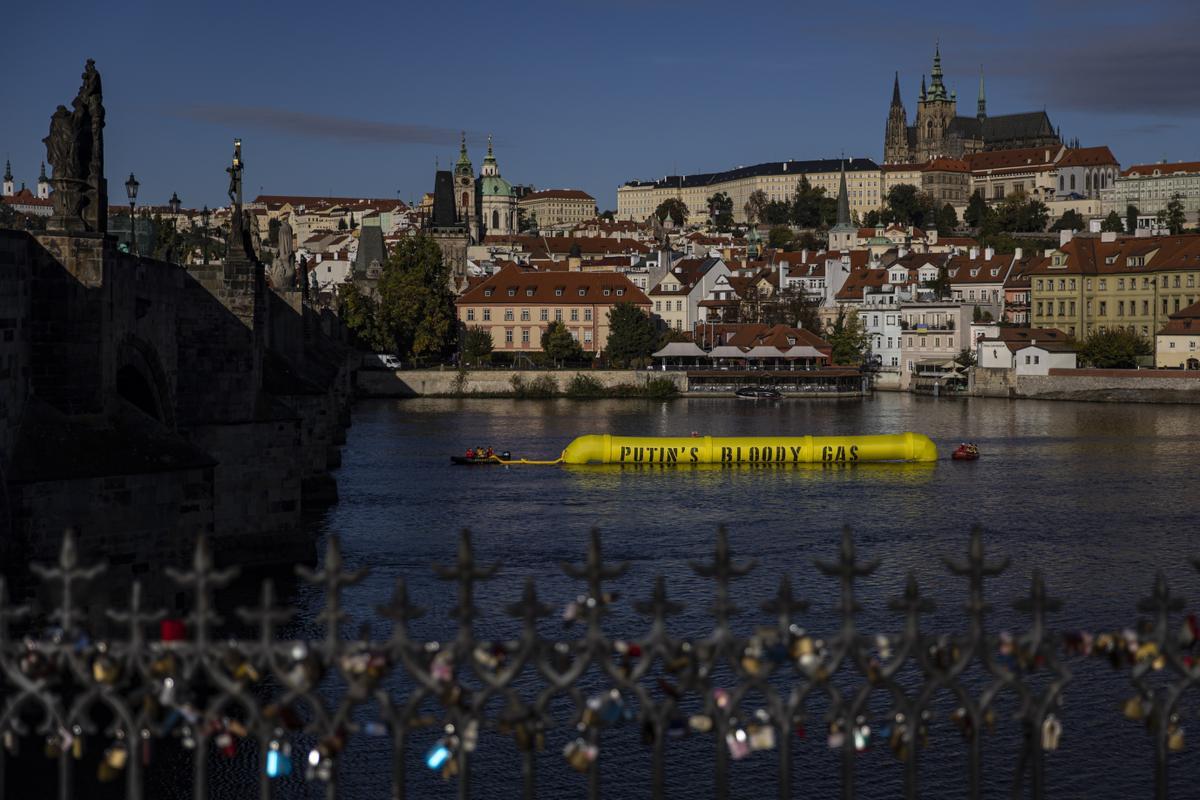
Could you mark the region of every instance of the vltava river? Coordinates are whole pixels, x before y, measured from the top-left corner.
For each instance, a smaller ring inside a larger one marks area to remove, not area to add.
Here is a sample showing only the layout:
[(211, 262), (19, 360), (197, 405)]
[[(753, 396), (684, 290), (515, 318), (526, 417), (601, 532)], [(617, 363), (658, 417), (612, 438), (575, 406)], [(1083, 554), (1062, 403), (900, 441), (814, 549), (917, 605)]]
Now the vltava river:
[[(686, 566), (710, 553), (717, 524), (727, 524), (736, 556), (759, 559), (760, 567), (734, 585), (742, 630), (771, 621), (756, 609), (786, 571), (812, 606), (802, 623), (812, 631), (835, 631), (836, 585), (812, 568), (813, 557), (834, 558), (841, 526), (852, 526), (862, 556), (883, 559), (877, 572), (863, 582), (863, 630), (898, 631), (885, 602), (898, 594), (910, 569), (937, 604), (928, 629), (963, 632), (964, 581), (948, 574), (941, 556), (963, 556), (970, 526), (982, 525), (989, 554), (1012, 557), (1010, 569), (990, 584), (995, 630), (1021, 628), (1011, 601), (1027, 589), (1032, 569), (1042, 568), (1050, 593), (1066, 602), (1049, 623), (1056, 628), (1118, 629), (1137, 622), (1136, 601), (1147, 595), (1158, 568), (1194, 609), (1200, 580), (1186, 557), (1200, 555), (1196, 407), (943, 399), (881, 393), (870, 400), (751, 402), (712, 398), (665, 401), (374, 400), (357, 405), (338, 477), (341, 502), (313, 523), (318, 539), (337, 531), (349, 567), (370, 566), (371, 576), (345, 594), (354, 623), (373, 618), (377, 637), (387, 632), (372, 609), (387, 600), (397, 576), (407, 577), (412, 598), (432, 612), (412, 626), (420, 636), (451, 639), (452, 585), (433, 579), (429, 564), (453, 561), (458, 529), (471, 528), (481, 562), (503, 561), (503, 570), (478, 592), (481, 634), (510, 637), (516, 630), (501, 608), (518, 597), (525, 576), (536, 576), (540, 596), (557, 609), (584, 589), (563, 574), (560, 561), (581, 561), (589, 529), (601, 529), (607, 559), (632, 562), (606, 629), (615, 637), (637, 637), (646, 628), (629, 603), (648, 594), (654, 575), (665, 574), (669, 593), (687, 608), (672, 624), (679, 634), (701, 635), (708, 629), (712, 586)], [(848, 468), (740, 467), (607, 468), (603, 467), (451, 467), (447, 458), (479, 443), (530, 457), (554, 457), (573, 437), (587, 433), (665, 436), (888, 433), (908, 430), (930, 435), (945, 457), (935, 465), (863, 465)], [(1050, 796), (1145, 796), (1150, 790), (1150, 741), (1139, 725), (1122, 719), (1118, 705), (1132, 693), (1119, 674), (1094, 661), (1080, 661), (1065, 700), (1062, 745), (1049, 759)], [(635, 728), (607, 734), (602, 757), (606, 797), (644, 796), (649, 759)], [(963, 739), (944, 718), (934, 723), (924, 761), (924, 797), (960, 795)], [(711, 793), (711, 739), (694, 736), (669, 745), (672, 796), (701, 797)], [(511, 796), (519, 785), (518, 763), (510, 739), (485, 736), (477, 755), (476, 796)], [(836, 791), (836, 756), (817, 732), (796, 746), (796, 789), (799, 796), (832, 796)], [(358, 745), (343, 759), (346, 797), (378, 797), (386, 786), (388, 745)], [(566, 768), (559, 754), (566, 732), (547, 743), (539, 786), (544, 797), (583, 796), (584, 778)], [(863, 797), (894, 796), (901, 771), (883, 745), (863, 755), (859, 786)], [(733, 796), (757, 798), (775, 795), (771, 754), (758, 753), (734, 766)], [(1015, 758), (1011, 738), (1001, 731), (986, 741), (988, 786), (1006, 795)], [(1200, 773), (1200, 729), (1188, 705), (1188, 752), (1171, 757), (1181, 793), (1193, 792)], [(412, 757), (410, 791), (417, 796), (452, 797), (455, 789), (420, 765), (425, 740), (418, 738)], [(984, 456), (973, 464), (948, 461), (949, 451), (963, 439), (978, 443)], [(547, 635), (572, 636), (553, 618), (543, 628)], [(298, 600), (311, 616), (317, 597), (303, 591)]]

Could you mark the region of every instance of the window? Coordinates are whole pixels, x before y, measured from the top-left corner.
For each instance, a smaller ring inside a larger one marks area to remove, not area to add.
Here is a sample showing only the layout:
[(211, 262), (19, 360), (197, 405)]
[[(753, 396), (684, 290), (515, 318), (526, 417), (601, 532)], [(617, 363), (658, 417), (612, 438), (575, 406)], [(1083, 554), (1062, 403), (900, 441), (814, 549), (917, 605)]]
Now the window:
[(505, 309), (504, 314), (504, 321), (513, 321), (514, 317), (514, 313), (512, 309)]
[(1099, 281), (1099, 291), (1107, 291), (1106, 279), (1101, 278)]
[(508, 296), (512, 297), (516, 295), (516, 288), (514, 287), (510, 287), (507, 291)]
[(490, 309), (484, 308), (482, 316), (484, 321), (491, 321), (491, 313)]
[(530, 320), (530, 310), (526, 308), (521, 310), (520, 318), (522, 322), (526, 322)]
[(579, 318), (579, 313), (577, 308), (572, 308), (570, 311), (570, 321), (577, 322)]
[(1065, 301), (1059, 301), (1058, 306), (1058, 316), (1066, 316), (1065, 305)]
[(1173, 281), (1173, 288), (1180, 288), (1181, 284), (1181, 279), (1180, 275), (1176, 274)]
[(611, 289), (607, 288), (604, 288), (602, 292), (603, 296), (609, 296), (611, 293)]
[(1035, 364), (1039, 364), (1040, 362), (1040, 356), (1038, 355), (1034, 355), (1033, 358), (1033, 363)]
[(1069, 289), (1073, 291), (1077, 289), (1077, 284), (1076, 279), (1073, 278), (1069, 280)]
[(593, 318), (593, 313), (591, 307), (584, 309), (584, 320), (590, 322)]
[(528, 346), (530, 343), (530, 334), (528, 329), (521, 329), (521, 341), (522, 345)]
[(555, 289), (555, 296), (557, 296), (561, 297), (563, 294), (563, 289), (560, 287)]
[(1106, 301), (1099, 301), (1099, 316), (1107, 316), (1107, 305)]
[(1043, 280), (1039, 278), (1036, 282), (1036, 287), (1039, 291), (1043, 289)]
[(578, 290), (578, 295), (581, 296), (585, 296), (587, 291), (586, 288), (582, 287)]
[(491, 288), (486, 288), (484, 291), (484, 295), (488, 297), (492, 296), (494, 290)]
[(654, 307), (655, 312), (661, 312), (661, 301), (655, 301), (655, 309)]
[(513, 329), (509, 328), (505, 328), (505, 341), (506, 345), (511, 345), (513, 342)]
[(1031, 358), (1028, 354), (1025, 357), (1025, 364), (1028, 365), (1031, 363)]
[(1069, 315), (1074, 316), (1076, 312), (1076, 305), (1075, 301), (1070, 301), (1069, 306)]
[(539, 320), (543, 322), (548, 321), (548, 308), (541, 308), (539, 314)]
[(1125, 288), (1125, 281), (1123, 278), (1119, 278), (1118, 281), (1118, 290), (1124, 290)]
[(615, 294), (618, 296), (623, 296), (625, 290), (623, 288), (619, 288), (615, 290)]
[(587, 344), (591, 344), (593, 335), (591, 330), (589, 329), (584, 331), (584, 342)]
[(675, 308), (676, 312), (684, 310), (682, 308), (683, 305), (681, 300), (677, 300), (675, 303)]
[(1085, 284), (1085, 289), (1088, 291), (1092, 291), (1092, 279), (1088, 278), (1090, 279), (1086, 279)]
[(475, 321), (475, 309), (467, 309), (466, 317), (467, 321)]

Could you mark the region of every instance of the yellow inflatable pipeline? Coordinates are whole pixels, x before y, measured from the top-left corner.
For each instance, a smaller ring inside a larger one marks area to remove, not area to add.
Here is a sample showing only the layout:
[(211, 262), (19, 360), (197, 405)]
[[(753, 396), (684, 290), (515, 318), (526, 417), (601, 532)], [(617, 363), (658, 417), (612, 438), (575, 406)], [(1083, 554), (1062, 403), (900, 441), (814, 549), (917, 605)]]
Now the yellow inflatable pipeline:
[(799, 464), (823, 463), (840, 464), (893, 461), (908, 462), (932, 462), (937, 460), (936, 446), (927, 436), (910, 432), (896, 434), (815, 437), (811, 436), (789, 437), (628, 437), (607, 435), (584, 435), (571, 442), (556, 461), (546, 462), (521, 461), (512, 463), (618, 464), (644, 465), (699, 464)]

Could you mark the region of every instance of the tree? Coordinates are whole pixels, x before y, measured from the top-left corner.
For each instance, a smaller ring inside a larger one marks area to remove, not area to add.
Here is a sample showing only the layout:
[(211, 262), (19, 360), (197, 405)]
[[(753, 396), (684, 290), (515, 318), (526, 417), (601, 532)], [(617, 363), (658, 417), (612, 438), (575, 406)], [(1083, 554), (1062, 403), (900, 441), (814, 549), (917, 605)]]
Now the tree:
[(1124, 224), (1115, 210), (1111, 210), (1102, 222), (1100, 229), (1103, 232), (1111, 232), (1120, 233), (1124, 231)]
[(561, 321), (556, 321), (551, 323), (541, 337), (541, 347), (545, 356), (558, 367), (566, 360), (580, 360), (584, 355), (581, 347)]
[(520, 233), (531, 232), (536, 232), (538, 228), (536, 213), (530, 212), (523, 208), (518, 208), (518, 230)]
[(668, 198), (660, 203), (656, 209), (654, 214), (660, 223), (669, 215), (676, 226), (679, 227), (683, 226), (688, 216), (689, 211), (686, 205), (681, 199), (675, 198)]
[(1182, 233), (1186, 224), (1186, 216), (1180, 194), (1174, 194), (1166, 207), (1163, 220), (1171, 235), (1178, 235)]
[(832, 363), (837, 364), (860, 364), (870, 344), (869, 336), (856, 311), (840, 307), (836, 319), (830, 326), (825, 338), (832, 346)]
[(787, 287), (777, 292), (770, 301), (763, 304), (761, 312), (762, 322), (769, 325), (784, 325), (796, 327), (819, 333), (821, 326), (819, 313), (822, 303), (821, 297), (809, 296), (803, 289)]
[(1097, 368), (1131, 369), (1137, 366), (1139, 357), (1152, 355), (1153, 346), (1150, 340), (1123, 328), (1117, 328), (1112, 330), (1092, 332), (1083, 342), (1078, 353), (1079, 361), (1086, 365)]
[(936, 218), (936, 225), (939, 235), (944, 236), (951, 235), (958, 226), (958, 219), (957, 214), (953, 206), (948, 203), (943, 205)]
[(1126, 223), (1125, 232), (1131, 235), (1135, 235), (1137, 228), (1137, 223), (1140, 212), (1136, 206), (1131, 204), (1127, 205), (1125, 221)]
[(964, 213), (964, 220), (971, 228), (978, 228), (982, 227), (990, 213), (988, 206), (980, 193), (977, 192), (972, 194), (969, 199), (967, 207)]
[(710, 222), (720, 231), (725, 232), (730, 230), (733, 225), (733, 201), (726, 192), (718, 192), (707, 199)]
[(903, 225), (912, 225), (920, 227), (923, 220), (921, 204), (917, 187), (910, 184), (897, 184), (890, 189), (887, 196), (887, 211), (892, 222)]
[(341, 218), (338, 223), (337, 229), (340, 231), (343, 231), (347, 230), (347, 225), (345, 219)]
[(361, 349), (389, 352), (394, 346), (394, 341), (390, 341), (388, 336), (380, 330), (378, 319), (378, 305), (371, 296), (362, 292), (356, 284), (349, 280), (339, 285), (337, 292), (337, 308), (339, 317), (350, 332), (356, 345)]
[(768, 246), (774, 249), (784, 250), (788, 250), (792, 249), (795, 236), (791, 230), (785, 225), (777, 225), (770, 230), (768, 237)]
[(608, 316), (610, 330), (606, 345), (606, 351), (610, 361), (615, 365), (625, 367), (641, 366), (647, 363), (654, 350), (657, 339), (657, 335), (654, 323), (642, 309), (628, 302), (615, 304), (610, 310)]
[(450, 269), (442, 260), (440, 250), (436, 242), (426, 235), (401, 238), (384, 266), (377, 288), (379, 296), (379, 324), (382, 331), (394, 341), (396, 351), (404, 357), (418, 360), (443, 356), (453, 348), (456, 331), (453, 293), (450, 289)]
[(974, 352), (968, 348), (963, 348), (954, 359), (955, 362), (963, 367), (968, 368), (976, 366), (976, 357)]
[(881, 215), (879, 211), (874, 209), (867, 212), (864, 216), (862, 222), (864, 227), (868, 227), (873, 228), (878, 227), (881, 223)]
[[(1050, 231), (1055, 232), (1066, 230), (1075, 231), (1079, 231), (1084, 228), (1085, 222), (1082, 216), (1076, 211), (1068, 208), (1050, 228)], [(1114, 211), (1111, 216), (1116, 216)]]
[(771, 201), (764, 207), (761, 217), (761, 221), (771, 225), (787, 225), (791, 217), (792, 207), (790, 203), (783, 201)]
[(792, 203), (792, 222), (802, 228), (818, 228), (822, 223), (822, 203), (825, 193), (823, 188), (813, 188), (806, 176), (802, 175), (798, 183)]
[(463, 363), (467, 365), (479, 363), (488, 363), (493, 349), (493, 342), (490, 332), (485, 328), (478, 326), (471, 326), (464, 330), (462, 344), (462, 355)]
[(764, 190), (759, 189), (750, 194), (744, 206), (744, 212), (748, 223), (752, 225), (761, 220), (763, 212), (767, 205), (767, 196)]

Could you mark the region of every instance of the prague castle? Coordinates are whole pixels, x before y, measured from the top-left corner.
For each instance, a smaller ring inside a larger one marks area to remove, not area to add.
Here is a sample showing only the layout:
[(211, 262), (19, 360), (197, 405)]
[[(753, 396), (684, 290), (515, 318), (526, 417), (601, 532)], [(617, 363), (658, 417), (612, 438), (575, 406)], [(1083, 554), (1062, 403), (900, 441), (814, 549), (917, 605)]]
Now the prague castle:
[(884, 164), (924, 163), (938, 157), (962, 158), (967, 155), (986, 150), (1003, 150), (1061, 145), (1061, 141), (1046, 112), (1040, 111), (994, 116), (987, 115), (982, 70), (980, 76), (976, 116), (968, 117), (957, 115), (957, 96), (944, 86), (940, 50), (936, 50), (928, 89), (923, 75), (918, 101), (915, 124), (910, 126), (900, 93), (898, 74), (895, 79), (892, 99), (885, 129)]

